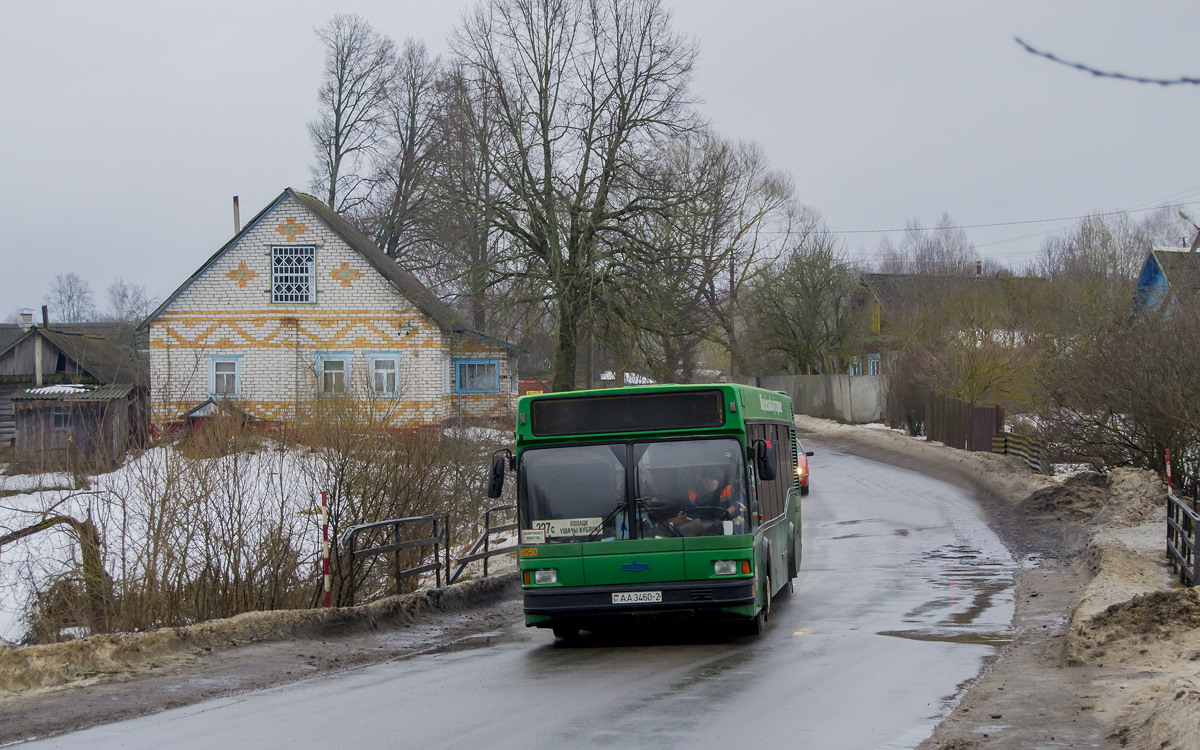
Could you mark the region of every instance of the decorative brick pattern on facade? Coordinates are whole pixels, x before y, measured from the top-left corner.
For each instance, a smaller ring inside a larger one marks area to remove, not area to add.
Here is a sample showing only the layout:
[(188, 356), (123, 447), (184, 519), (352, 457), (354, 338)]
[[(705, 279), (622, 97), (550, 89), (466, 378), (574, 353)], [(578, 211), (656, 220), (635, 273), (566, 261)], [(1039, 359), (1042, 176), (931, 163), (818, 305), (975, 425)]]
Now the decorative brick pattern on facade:
[[(233, 399), (241, 410), (265, 420), (289, 420), (322, 395), (348, 395), (382, 407), (395, 427), (437, 424), (462, 417), (508, 419), (514, 410), (517, 387), (516, 358), (513, 348), (468, 330), (450, 310), (382, 254), (364, 236), (314, 198), (287, 189), (187, 281), (142, 325), (149, 329), (152, 420), (157, 426), (177, 422), (183, 413), (210, 398)], [(464, 391), (458, 379), (460, 360), (486, 364), (471, 373), (487, 372), (486, 392)], [(293, 252), (292, 247), (315, 248), (315, 252)], [(287, 253), (286, 269), (279, 260)]]

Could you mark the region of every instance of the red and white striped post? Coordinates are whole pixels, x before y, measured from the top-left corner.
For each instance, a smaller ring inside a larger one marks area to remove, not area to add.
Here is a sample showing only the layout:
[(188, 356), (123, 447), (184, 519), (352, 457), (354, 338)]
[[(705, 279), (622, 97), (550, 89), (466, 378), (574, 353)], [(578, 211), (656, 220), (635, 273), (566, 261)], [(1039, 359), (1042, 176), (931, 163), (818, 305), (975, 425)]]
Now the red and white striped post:
[(1166, 462), (1166, 481), (1169, 493), (1173, 493), (1171, 474), (1171, 464), (1170, 451), (1169, 448), (1165, 450)]
[(328, 508), (326, 491), (321, 491), (322, 546), (324, 585), (324, 608), (331, 608), (331, 572), (329, 559)]

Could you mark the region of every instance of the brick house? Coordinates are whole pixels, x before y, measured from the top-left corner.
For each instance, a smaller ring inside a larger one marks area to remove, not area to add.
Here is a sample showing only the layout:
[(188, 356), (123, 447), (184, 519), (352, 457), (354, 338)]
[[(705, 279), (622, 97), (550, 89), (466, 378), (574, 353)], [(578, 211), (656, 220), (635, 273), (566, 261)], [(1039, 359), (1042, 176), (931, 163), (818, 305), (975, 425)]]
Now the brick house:
[(234, 402), (239, 410), (257, 419), (277, 421), (295, 418), (320, 397), (350, 396), (381, 410), (387, 423), (397, 427), (438, 424), (462, 418), (504, 420), (514, 412), (517, 385), (516, 348), (471, 330), (457, 314), (373, 244), (371, 240), (317, 198), (287, 188), (164, 301), (141, 325), (149, 331), (151, 416), (155, 427), (178, 423), (211, 400)]

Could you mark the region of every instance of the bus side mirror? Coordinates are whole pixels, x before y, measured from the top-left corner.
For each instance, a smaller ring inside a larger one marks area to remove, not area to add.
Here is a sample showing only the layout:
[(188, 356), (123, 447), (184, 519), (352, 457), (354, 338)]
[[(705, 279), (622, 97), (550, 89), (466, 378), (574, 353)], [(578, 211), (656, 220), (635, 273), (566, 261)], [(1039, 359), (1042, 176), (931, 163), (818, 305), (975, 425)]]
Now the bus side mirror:
[(504, 493), (504, 464), (510, 461), (502, 455), (502, 451), (496, 451), (492, 456), (492, 466), (487, 468), (487, 497), (495, 499)]
[(754, 441), (756, 456), (756, 466), (759, 477), (762, 481), (771, 481), (775, 480), (777, 472), (777, 459), (776, 452), (770, 441), (760, 439)]
[(814, 452), (812, 451), (806, 451), (804, 455), (808, 457), (810, 457), (814, 455)]

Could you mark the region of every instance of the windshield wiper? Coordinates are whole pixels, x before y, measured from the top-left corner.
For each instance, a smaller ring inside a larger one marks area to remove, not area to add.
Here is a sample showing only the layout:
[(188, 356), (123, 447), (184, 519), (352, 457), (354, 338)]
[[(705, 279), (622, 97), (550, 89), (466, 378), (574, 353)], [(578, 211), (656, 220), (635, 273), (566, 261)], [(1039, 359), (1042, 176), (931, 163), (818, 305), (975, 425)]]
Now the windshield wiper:
[(605, 516), (584, 541), (589, 542), (594, 540), (596, 534), (602, 532), (605, 526), (609, 521), (613, 520), (616, 515), (627, 507), (627, 502), (619, 502), (609, 514)]
[(660, 526), (664, 526), (670, 529), (676, 537), (683, 537), (682, 533), (672, 524), (662, 519), (661, 514), (655, 512), (649, 505), (651, 498), (647, 497), (635, 498), (636, 509), (640, 512), (644, 511), (648, 520)]

